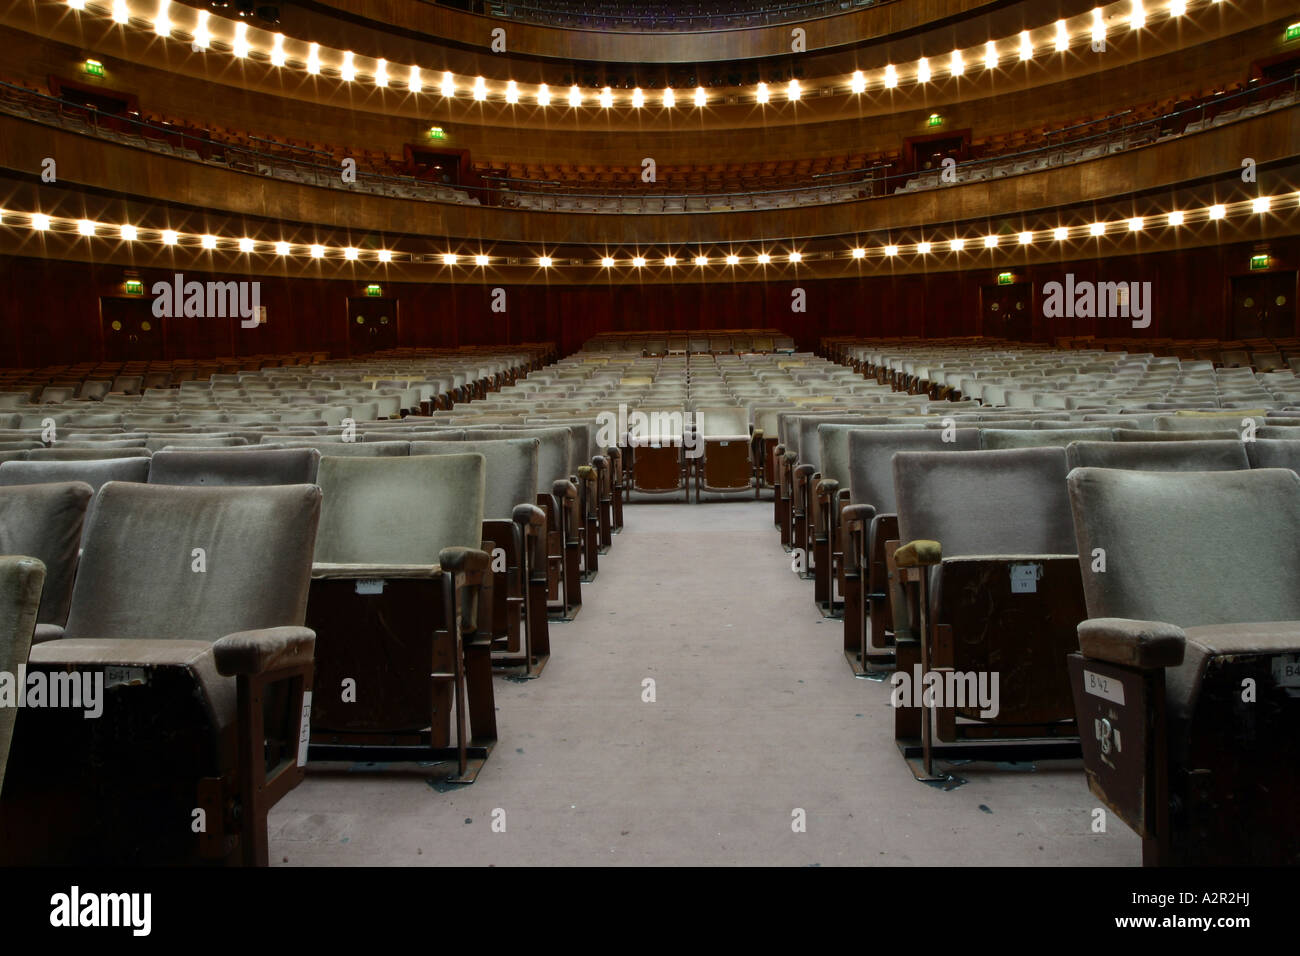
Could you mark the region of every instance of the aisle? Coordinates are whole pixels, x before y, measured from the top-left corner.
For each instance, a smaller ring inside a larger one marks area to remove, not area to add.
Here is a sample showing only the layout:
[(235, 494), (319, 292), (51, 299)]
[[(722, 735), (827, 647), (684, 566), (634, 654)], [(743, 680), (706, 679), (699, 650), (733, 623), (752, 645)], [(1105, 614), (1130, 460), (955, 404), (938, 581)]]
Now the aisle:
[[(573, 623), (551, 625), (553, 656), (541, 680), (496, 683), (501, 741), (474, 785), (439, 794), (418, 776), (310, 777), (271, 813), (272, 864), (442, 864), (549, 865), (584, 864), (715, 865), (958, 864), (1023, 865), (1140, 863), (1140, 841), (1113, 818), (1106, 834), (1091, 833), (1093, 799), (1079, 770), (972, 772), (968, 785), (946, 794), (915, 782), (892, 744), (888, 685), (855, 680), (840, 653), (840, 622), (823, 621), (811, 602), (811, 584), (793, 575), (771, 524), (771, 501), (633, 504), (595, 583), (584, 586), (584, 608)], [(806, 833), (791, 829), (796, 808), (806, 812)], [(505, 833), (493, 832), (493, 812), (504, 810)], [(643, 702), (645, 680), (654, 680), (655, 702)]]

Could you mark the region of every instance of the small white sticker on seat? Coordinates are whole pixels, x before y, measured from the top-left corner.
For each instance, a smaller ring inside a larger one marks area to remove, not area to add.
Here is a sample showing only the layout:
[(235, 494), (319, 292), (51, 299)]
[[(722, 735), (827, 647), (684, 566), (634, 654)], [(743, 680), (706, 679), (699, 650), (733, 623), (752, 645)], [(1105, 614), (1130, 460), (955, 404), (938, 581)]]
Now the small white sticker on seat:
[(1122, 706), (1125, 702), (1123, 686), (1119, 681), (1084, 669), (1083, 673), (1084, 689), (1088, 693), (1105, 699)]

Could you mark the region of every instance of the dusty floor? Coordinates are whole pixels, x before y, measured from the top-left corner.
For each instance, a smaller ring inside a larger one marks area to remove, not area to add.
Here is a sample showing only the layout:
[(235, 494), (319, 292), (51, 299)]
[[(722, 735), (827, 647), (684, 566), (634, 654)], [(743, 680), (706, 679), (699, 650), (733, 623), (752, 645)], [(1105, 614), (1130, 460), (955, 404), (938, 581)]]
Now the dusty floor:
[[(660, 501), (628, 506), (627, 528), (601, 562), (598, 579), (583, 588), (584, 606), (575, 622), (551, 625), (552, 658), (541, 679), (523, 684), (497, 679), (500, 742), (474, 785), (439, 792), (418, 773), (313, 774), (275, 808), (270, 817), (271, 861), (281, 865), (569, 865), (574, 864), (749, 865), (1139, 865), (1141, 841), (1113, 816), (1105, 834), (1092, 833), (1092, 798), (1077, 762), (1039, 764), (1035, 770), (963, 766), (966, 785), (947, 793), (915, 782), (893, 744), (888, 684), (855, 680), (841, 653), (841, 624), (823, 620), (812, 603), (812, 583), (796, 578), (771, 523), (772, 503), (750, 499), (691, 505)], [(655, 702), (642, 702), (645, 679), (654, 680)], [(806, 832), (793, 832), (797, 809), (806, 817)]]

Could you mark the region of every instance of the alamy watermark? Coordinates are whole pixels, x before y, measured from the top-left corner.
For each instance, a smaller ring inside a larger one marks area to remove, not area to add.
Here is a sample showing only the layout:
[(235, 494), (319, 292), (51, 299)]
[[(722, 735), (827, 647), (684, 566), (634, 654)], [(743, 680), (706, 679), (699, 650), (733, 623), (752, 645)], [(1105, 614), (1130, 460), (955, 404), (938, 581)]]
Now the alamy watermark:
[(153, 285), (152, 292), (155, 297), (152, 309), (154, 317), (219, 318), (238, 317), (242, 328), (256, 328), (265, 316), (260, 301), (260, 281), (186, 281), (183, 273), (176, 273), (171, 283), (160, 281)]
[(671, 410), (654, 410), (646, 412), (636, 409), (629, 409), (625, 403), (620, 403), (617, 413), (604, 410), (596, 415), (598, 424), (597, 443), (602, 447), (618, 446), (633, 447), (683, 447), (687, 458), (699, 458), (703, 453), (703, 413)]
[(1068, 273), (1063, 283), (1052, 281), (1043, 286), (1043, 313), (1046, 318), (1132, 318), (1132, 328), (1147, 329), (1151, 323), (1152, 294), (1150, 281), (1118, 282), (1094, 282), (1086, 280), (1076, 282), (1073, 273)]
[(979, 707), (979, 718), (994, 719), (1000, 712), (999, 676), (997, 672), (965, 672), (948, 669), (932, 670), (923, 673), (920, 664), (914, 664), (911, 675), (905, 671), (896, 671), (890, 678), (892, 689), (890, 703), (893, 708), (910, 707), (964, 708)]
[(86, 719), (98, 719), (103, 713), (105, 675), (103, 671), (63, 672), (27, 671), (26, 665), (19, 665), (17, 673), (0, 670), (0, 708), (59, 708), (82, 709)]

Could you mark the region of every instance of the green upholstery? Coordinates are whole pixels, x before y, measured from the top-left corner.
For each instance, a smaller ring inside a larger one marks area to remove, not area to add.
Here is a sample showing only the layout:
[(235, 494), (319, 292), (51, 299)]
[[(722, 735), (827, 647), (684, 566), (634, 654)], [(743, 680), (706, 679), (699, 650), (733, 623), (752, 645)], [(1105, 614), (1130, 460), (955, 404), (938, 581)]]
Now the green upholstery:
[[(536, 439), (539, 443), (537, 494), (551, 494), (555, 481), (566, 480), (576, 473), (576, 468), (571, 468), (573, 437), (571, 430), (566, 427), (546, 427), (535, 429), (504, 428), (500, 429), (468, 429), (463, 432), (463, 440), (491, 440)], [(436, 440), (444, 440), (440, 435)]]
[(311, 484), (315, 482), (320, 455), (315, 448), (296, 448), (280, 450), (268, 450), (253, 454), (244, 451), (206, 450), (198, 451), (164, 450), (154, 455), (148, 477), (149, 484), (197, 486), (253, 486)]
[(1241, 441), (1242, 435), (1239, 430), (1224, 429), (1210, 430), (1145, 430), (1116, 428), (1112, 434), (1113, 440), (1117, 442), (1150, 442), (1163, 441), (1170, 442), (1193, 441)]
[(440, 550), (450, 547), (480, 548), (485, 492), (485, 460), (482, 454), (455, 454), (438, 456), (426, 455), (391, 459), (322, 457), (317, 478), (324, 500), (314, 558), (319, 573), (321, 565), (403, 565), (436, 567)]
[(401, 457), (409, 455), (409, 443), (405, 441), (359, 441), (349, 442), (306, 439), (290, 439), (275, 443), (285, 449), (302, 448), (313, 448), (319, 451), (321, 457)]
[(152, 453), (145, 449), (141, 443), (140, 447), (113, 447), (107, 448), (87, 447), (68, 447), (62, 444), (51, 448), (34, 450), (28, 454), (28, 461), (79, 461), (113, 459), (140, 457), (149, 458)]
[(180, 448), (225, 447), (242, 446), (248, 444), (247, 439), (240, 437), (209, 437), (186, 434), (177, 434), (169, 436), (154, 436), (146, 440), (145, 447), (152, 451), (158, 451), (168, 447)]
[(77, 567), (83, 525), (94, 491), (82, 481), (61, 483), (0, 487), (0, 554), (30, 555), (44, 563), (46, 574), (38, 619), (38, 623), (61, 625), (67, 619)]
[(980, 428), (981, 448), (988, 450), (1036, 447), (1066, 447), (1070, 442), (1084, 440), (1106, 442), (1111, 441), (1111, 428), (1097, 428), (1015, 429)]
[(1251, 442), (1246, 442), (1245, 446), (1252, 468), (1286, 468), (1300, 473), (1300, 440), (1262, 439)]
[(435, 441), (431, 442), (415, 441), (411, 443), (411, 456), (432, 455), (476, 454), (484, 456), (486, 472), (485, 480), (484, 517), (488, 519), (509, 519), (516, 505), (535, 502), (540, 441), (534, 439), (479, 440), (456, 442)]
[(895, 514), (897, 509), (892, 461), (895, 452), (914, 451), (953, 452), (978, 450), (979, 429), (958, 427), (953, 432), (954, 442), (943, 442), (943, 429), (895, 429), (854, 428), (849, 435), (850, 472), (849, 483), (852, 504), (872, 504), (879, 514)]
[(1192, 440), (1176, 442), (1109, 442), (1081, 441), (1070, 444), (1066, 450), (1069, 467), (1090, 467), (1148, 471), (1175, 471), (1180, 472), (1245, 470), (1251, 467), (1243, 441), (1206, 441)]
[(125, 457), (120, 458), (89, 460), (41, 461), (11, 462), (0, 464), (0, 486), (70, 482), (85, 482), (95, 491), (109, 481), (146, 482), (150, 476), (151, 459), (146, 457)]
[[(1, 556), (0, 561), (0, 672), (16, 674), (27, 661), (37, 618), (46, 568), (38, 559), (20, 556)], [(0, 707), (0, 785), (2, 785), (17, 712), (15, 707)]]

